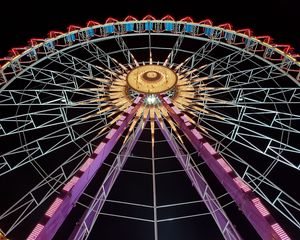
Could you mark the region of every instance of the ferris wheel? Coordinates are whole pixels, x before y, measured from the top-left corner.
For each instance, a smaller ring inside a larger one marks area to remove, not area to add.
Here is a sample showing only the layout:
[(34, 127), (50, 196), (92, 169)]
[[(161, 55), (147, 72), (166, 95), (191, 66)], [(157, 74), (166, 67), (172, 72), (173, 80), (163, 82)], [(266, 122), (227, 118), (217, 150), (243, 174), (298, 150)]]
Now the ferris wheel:
[(294, 54), (290, 45), (274, 44), (270, 36), (254, 36), (250, 29), (233, 30), (229, 23), (213, 26), (211, 19), (195, 22), (189, 17), (177, 21), (169, 15), (159, 20), (149, 15), (140, 20), (128, 15), (123, 22), (109, 17), (104, 25), (90, 20), (85, 27), (70, 25), (66, 33), (51, 30), (47, 39), (31, 39), (28, 47), (11, 49), (9, 57), (1, 59), (0, 76), (0, 139), (1, 143), (0, 154), (1, 203), (0, 210), (0, 239), (99, 239), (116, 239), (119, 230), (114, 224), (124, 223), (126, 227), (133, 226), (139, 239), (166, 239), (166, 224), (174, 222), (173, 231), (185, 221), (190, 221), (201, 232), (208, 231), (212, 223), (217, 230), (207, 235), (212, 239), (250, 239), (245, 232), (245, 221), (261, 239), (290, 239), (300, 235), (300, 208), (299, 189), (291, 183), (299, 181), (300, 93), (300, 68), (299, 55)]

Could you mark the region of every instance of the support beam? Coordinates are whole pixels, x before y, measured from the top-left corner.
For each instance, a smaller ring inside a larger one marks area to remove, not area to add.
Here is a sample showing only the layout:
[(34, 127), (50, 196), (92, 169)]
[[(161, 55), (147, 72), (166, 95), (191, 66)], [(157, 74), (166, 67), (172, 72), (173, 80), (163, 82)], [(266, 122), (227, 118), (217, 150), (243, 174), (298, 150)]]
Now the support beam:
[[(151, 153), (152, 171), (152, 184), (153, 202), (153, 210), (154, 228), (154, 240), (158, 240), (158, 222), (157, 205), (157, 193), (156, 186), (157, 188), (156, 179), (155, 162), (155, 156), (154, 147), (154, 143), (151, 147)], [(152, 119), (151, 119), (152, 121), (154, 120)]]
[(233, 225), (230, 221), (216, 197), (205, 180), (201, 173), (194, 168), (190, 162), (190, 156), (184, 153), (182, 149), (176, 141), (174, 137), (167, 128), (166, 126), (162, 126), (158, 121), (158, 125), (163, 134), (174, 153), (176, 157), (179, 161), (193, 185), (196, 189), (201, 198), (203, 199), (205, 204), (218, 226), (222, 234), (226, 240), (237, 240), (241, 239), (241, 238)]
[(51, 205), (46, 212), (41, 222), (35, 226), (35, 227), (26, 240), (45, 240), (52, 239), (59, 228), (62, 224), (85, 189), (105, 160), (128, 125), (135, 115), (135, 113), (140, 106), (141, 102), (141, 97), (137, 97), (133, 104), (126, 110), (120, 119), (109, 132), (103, 141), (99, 145), (91, 156), (91, 157), (87, 159), (76, 174), (67, 183), (62, 190), (60, 194)]
[(87, 239), (107, 198), (109, 193), (121, 171), (132, 151), (135, 145), (139, 138), (142, 131), (142, 123), (140, 123), (137, 128), (133, 133), (125, 145), (123, 145), (122, 149), (116, 157), (106, 177), (98, 191), (94, 197), (88, 208), (84, 213), (82, 217), (74, 229), (72, 233), (69, 238), (69, 240)]
[(260, 236), (265, 240), (286, 240), (290, 239), (286, 233), (271, 215), (260, 200), (252, 191), (249, 186), (245, 184), (241, 178), (236, 175), (236, 174), (226, 162), (202, 136), (196, 128), (189, 122), (187, 117), (176, 108), (169, 99), (167, 96), (160, 96), (163, 104), (173, 119), (184, 133), (198, 153), (205, 162), (233, 199)]

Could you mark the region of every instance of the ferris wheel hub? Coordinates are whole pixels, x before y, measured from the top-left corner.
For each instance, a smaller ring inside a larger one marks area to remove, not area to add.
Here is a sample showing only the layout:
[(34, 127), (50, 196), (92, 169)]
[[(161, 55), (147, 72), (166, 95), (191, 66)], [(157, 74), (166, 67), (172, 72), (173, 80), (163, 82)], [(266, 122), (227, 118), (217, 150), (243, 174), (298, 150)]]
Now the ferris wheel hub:
[(150, 94), (161, 93), (166, 92), (171, 89), (176, 85), (177, 80), (177, 76), (175, 72), (168, 68), (163, 66), (157, 65), (143, 65), (145, 66), (140, 66), (133, 69), (127, 76), (127, 81), (129, 86), (133, 89), (138, 92)]

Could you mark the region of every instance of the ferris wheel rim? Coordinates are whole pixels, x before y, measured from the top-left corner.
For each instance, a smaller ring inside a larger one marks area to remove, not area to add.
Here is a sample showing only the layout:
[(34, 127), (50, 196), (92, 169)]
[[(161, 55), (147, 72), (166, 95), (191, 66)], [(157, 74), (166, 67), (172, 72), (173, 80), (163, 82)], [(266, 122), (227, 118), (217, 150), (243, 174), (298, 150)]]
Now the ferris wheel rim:
[[(0, 77), (2, 77), (0, 84), (7, 81), (5, 74), (5, 69), (9, 67), (14, 61), (20, 61), (22, 57), (25, 57), (31, 53), (36, 54), (38, 53), (38, 48), (42, 47), (45, 49), (47, 44), (53, 44), (53, 42), (67, 38), (76, 34), (79, 35), (85, 34), (85, 36), (77, 39), (67, 40), (71, 44), (76, 41), (80, 42), (81, 41), (89, 40), (89, 38), (86, 34), (89, 29), (93, 31), (102, 28), (112, 27), (111, 31), (108, 35), (112, 33), (122, 34), (126, 34), (130, 32), (143, 32), (147, 30), (140, 31), (134, 30), (126, 31), (128, 30), (122, 31), (115, 29), (115, 25), (123, 27), (127, 24), (171, 24), (181, 24), (183, 29), (179, 32), (183, 32), (192, 35), (190, 29), (188, 32), (185, 28), (187, 24), (190, 26), (195, 26), (199, 28), (216, 30), (225, 35), (229, 33), (248, 41), (253, 41), (269, 50), (274, 51), (281, 56), (281, 61), (286, 58), (299, 67), (296, 70), (286, 69), (289, 75), (289, 71), (294, 72), (299, 72), (298, 76), (296, 76), (297, 80), (300, 80), (300, 62), (298, 59), (300, 55), (293, 53), (293, 49), (290, 45), (284, 44), (279, 44), (271, 43), (272, 41), (270, 36), (257, 36), (252, 35), (252, 30), (248, 29), (233, 30), (231, 24), (227, 23), (217, 26), (213, 26), (211, 19), (206, 19), (197, 23), (193, 21), (191, 17), (186, 17), (176, 22), (173, 17), (169, 15), (165, 16), (160, 20), (156, 20), (152, 15), (147, 15), (141, 21), (131, 16), (127, 16), (123, 22), (113, 18), (108, 18), (104, 24), (93, 21), (88, 21), (87, 27), (82, 27), (71, 25), (67, 28), (68, 32), (64, 33), (63, 32), (51, 31), (49, 33), (49, 38), (34, 38), (29, 41), (29, 46), (17, 48), (12, 48), (10, 51), (10, 56), (0, 59), (4, 64), (0, 65)], [(160, 29), (156, 31), (152, 27), (147, 31), (161, 32), (179, 33), (175, 31), (168, 31), (167, 27), (164, 29)], [(273, 59), (270, 57), (269, 59), (272, 63), (272, 60), (278, 61), (278, 59)], [(234, 45), (234, 42), (229, 41), (229, 45)], [(211, 37), (209, 34), (206, 34), (207, 39)], [(224, 41), (224, 35), (219, 39)], [(104, 36), (98, 35), (99, 39)], [(68, 45), (66, 41), (64, 47)], [(244, 49), (248, 51), (245, 45)], [(204, 34), (200, 32), (198, 35)], [(93, 36), (96, 36), (95, 32)]]

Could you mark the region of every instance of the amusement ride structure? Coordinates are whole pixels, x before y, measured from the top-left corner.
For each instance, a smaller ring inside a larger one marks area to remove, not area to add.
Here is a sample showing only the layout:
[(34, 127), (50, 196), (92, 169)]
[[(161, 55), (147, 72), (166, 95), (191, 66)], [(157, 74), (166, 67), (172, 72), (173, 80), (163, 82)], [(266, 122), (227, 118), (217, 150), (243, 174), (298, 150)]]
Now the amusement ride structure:
[[(255, 233), (263, 239), (285, 240), (292, 239), (288, 229), (293, 229), (294, 235), (300, 232), (300, 202), (297, 198), (297, 189), (289, 183), (299, 180), (299, 155), (300, 117), (300, 68), (299, 55), (294, 54), (290, 45), (274, 44), (269, 36), (254, 36), (249, 29), (233, 30), (229, 23), (214, 26), (209, 19), (195, 23), (189, 16), (176, 22), (170, 15), (159, 20), (149, 15), (140, 21), (129, 15), (123, 22), (109, 17), (104, 25), (90, 20), (86, 27), (69, 26), (67, 33), (51, 31), (47, 39), (30, 39), (28, 47), (11, 49), (9, 57), (1, 59), (0, 76), (0, 127), (1, 143), (0, 174), (3, 204), (0, 209), (0, 225), (2, 238), (39, 239), (52, 239), (65, 232), (72, 239), (86, 239), (92, 236), (103, 236), (94, 226), (101, 223), (101, 218), (123, 219), (128, 224), (141, 221), (151, 228), (150, 239), (160, 240), (160, 231), (165, 222), (179, 222), (188, 219), (210, 218), (218, 230), (217, 234), (225, 239), (246, 239), (247, 235), (239, 231), (239, 223), (233, 215), (239, 214)], [(167, 198), (167, 189), (164, 194), (159, 190), (164, 176), (184, 174), (188, 187), (199, 199), (185, 199), (186, 194), (180, 194), (182, 186), (174, 180), (172, 191), (180, 200), (162, 203), (160, 194)], [(123, 180), (127, 183), (121, 188), (125, 199), (115, 199), (114, 186)], [(141, 185), (150, 189), (151, 194), (133, 193), (128, 188)], [(124, 180), (126, 174), (132, 176), (142, 175), (147, 180), (135, 181)], [(192, 212), (175, 210), (192, 204)], [(171, 214), (160, 214), (166, 208), (175, 209)], [(151, 212), (144, 215), (136, 208)], [(232, 214), (230, 208), (236, 208), (236, 213)], [(112, 224), (111, 231), (118, 231)]]

